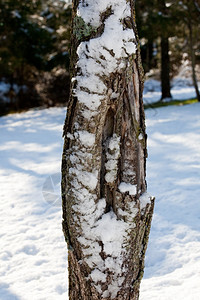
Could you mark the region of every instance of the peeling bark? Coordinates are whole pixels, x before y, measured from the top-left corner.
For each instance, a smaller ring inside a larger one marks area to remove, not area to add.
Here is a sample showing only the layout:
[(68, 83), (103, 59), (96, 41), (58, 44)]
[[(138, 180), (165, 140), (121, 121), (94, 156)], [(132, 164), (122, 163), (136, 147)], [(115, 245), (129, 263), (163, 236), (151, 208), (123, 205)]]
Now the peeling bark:
[[(73, 5), (72, 58), (71, 64), (72, 76), (76, 80), (72, 80), (71, 93), (64, 130), (64, 145), (62, 165), (63, 230), (69, 248), (69, 300), (89, 300), (130, 299), (135, 300), (139, 299), (139, 287), (143, 274), (145, 253), (147, 246), (154, 204), (154, 198), (143, 204), (141, 198), (146, 192), (146, 137), (143, 104), (142, 100), (143, 78), (135, 21), (134, 1), (128, 1), (132, 16), (121, 20), (124, 30), (131, 28), (136, 38), (131, 42), (137, 45), (136, 53), (132, 56), (128, 53), (122, 58), (117, 59), (117, 65), (123, 62), (123, 67), (119, 67), (106, 75), (99, 74), (99, 82), (105, 87), (103, 92), (90, 90), (90, 82), (86, 85), (80, 84), (78, 76), (84, 76), (84, 71), (81, 67), (76, 50), (79, 45), (84, 45), (87, 59), (96, 59), (96, 66), (106, 64), (106, 59), (103, 53), (97, 58), (92, 57), (92, 51), (87, 48), (91, 45), (83, 43), (98, 38), (103, 35), (106, 20), (114, 13), (112, 7), (108, 7), (100, 16), (101, 24), (96, 28), (88, 27), (92, 24), (85, 24), (82, 20), (77, 22), (76, 15), (78, 5), (85, 2), (75, 0)], [(96, 230), (106, 216), (113, 217), (115, 224), (126, 228), (124, 234), (119, 233), (119, 239), (123, 240), (119, 256), (109, 254), (104, 238), (98, 235)], [(101, 100), (97, 110), (91, 107), (97, 105), (92, 102), (90, 108), (84, 97), (80, 99), (81, 95)], [(119, 189), (122, 182), (128, 186), (135, 187), (135, 193)], [(114, 59), (116, 54), (113, 49), (105, 48), (106, 53)], [(98, 281), (94, 276), (95, 272), (101, 273)], [(109, 269), (109, 261), (113, 262)]]

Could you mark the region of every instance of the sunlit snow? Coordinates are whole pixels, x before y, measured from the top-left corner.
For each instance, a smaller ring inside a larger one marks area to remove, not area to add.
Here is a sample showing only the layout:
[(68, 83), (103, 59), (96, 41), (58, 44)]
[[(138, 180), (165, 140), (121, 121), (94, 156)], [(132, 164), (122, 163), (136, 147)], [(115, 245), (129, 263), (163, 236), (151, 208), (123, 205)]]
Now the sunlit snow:
[[(61, 227), (62, 213), (57, 181), (53, 179), (60, 171), (60, 166), (63, 142), (61, 137), (65, 114), (65, 108), (52, 108), (44, 110), (32, 110), (26, 113), (9, 115), (0, 118), (0, 189), (1, 205), (0, 214), (1, 224), (0, 233), (1, 239), (0, 262), (0, 299), (5, 300), (11, 299), (24, 300), (67, 300), (67, 251)], [(156, 196), (155, 210), (147, 253), (145, 273), (141, 286), (141, 293), (140, 300), (195, 300), (199, 298), (200, 262), (200, 204), (199, 200), (200, 188), (199, 182), (200, 172), (200, 105), (198, 103), (187, 106), (168, 107), (146, 111), (148, 140), (147, 180), (149, 193)], [(49, 185), (49, 193), (55, 197), (45, 197), (44, 186), (49, 182), (53, 183)], [(101, 234), (99, 229), (107, 223), (99, 223), (96, 234)], [(102, 199), (99, 211), (106, 205)], [(96, 278), (101, 275), (97, 272), (91, 275)], [(106, 222), (113, 217), (108, 214)], [(108, 252), (113, 250), (108, 245)], [(111, 231), (116, 234), (114, 226)]]

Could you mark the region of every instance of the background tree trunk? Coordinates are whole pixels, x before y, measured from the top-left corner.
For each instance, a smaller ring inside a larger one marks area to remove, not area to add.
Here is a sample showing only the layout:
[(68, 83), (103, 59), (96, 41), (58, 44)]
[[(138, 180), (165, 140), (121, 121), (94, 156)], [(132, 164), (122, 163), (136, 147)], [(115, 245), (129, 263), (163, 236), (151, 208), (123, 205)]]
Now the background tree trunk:
[(169, 65), (170, 67), (169, 50), (169, 41), (168, 37), (162, 36), (161, 39), (161, 83), (162, 95), (161, 99), (170, 98), (172, 98), (170, 90), (170, 72)]
[[(62, 168), (63, 229), (69, 250), (69, 300), (122, 299), (138, 300), (140, 282), (143, 275), (145, 253), (147, 245), (153, 211), (154, 201), (146, 192), (145, 174), (146, 170), (146, 138), (142, 98), (143, 84), (143, 73), (141, 65), (135, 21), (134, 1), (114, 1), (108, 6), (102, 0), (95, 8), (95, 1), (79, 1), (75, 0), (73, 4), (73, 19), (71, 67), (72, 73), (72, 82), (71, 93), (64, 130), (65, 141), (64, 146)], [(77, 16), (77, 7), (79, 11)]]
[(169, 46), (169, 39), (168, 26), (169, 21), (167, 8), (165, 0), (162, 0), (158, 1), (161, 14), (162, 18), (161, 19), (161, 30), (160, 34), (161, 38), (161, 89), (162, 93), (161, 100), (165, 99), (166, 98), (172, 98), (170, 90), (170, 67)]
[(152, 69), (153, 65), (153, 60), (152, 62), (153, 58), (153, 41), (149, 40), (148, 39), (147, 48), (147, 58), (148, 72)]
[(192, 71), (192, 77), (193, 83), (195, 90), (197, 98), (197, 99), (200, 103), (200, 94), (199, 92), (197, 80), (195, 68), (196, 64), (195, 59), (194, 45), (193, 38), (193, 32), (192, 23), (190, 18), (188, 18), (188, 22), (189, 36), (189, 50), (191, 59)]

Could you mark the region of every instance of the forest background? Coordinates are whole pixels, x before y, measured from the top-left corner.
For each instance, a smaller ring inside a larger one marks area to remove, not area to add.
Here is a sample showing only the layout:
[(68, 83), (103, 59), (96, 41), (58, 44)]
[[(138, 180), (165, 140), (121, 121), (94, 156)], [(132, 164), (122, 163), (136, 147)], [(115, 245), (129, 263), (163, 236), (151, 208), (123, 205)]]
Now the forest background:
[[(70, 1), (58, 0), (36, 0), (32, 1), (4, 0), (0, 2), (0, 115), (23, 110), (34, 107), (47, 107), (67, 104), (70, 87), (70, 73), (69, 69), (70, 55), (71, 6)], [(200, 102), (198, 87), (200, 56), (200, 0), (182, 1), (148, 0), (136, 0), (137, 27), (139, 32), (142, 61), (146, 79), (152, 78), (161, 81), (162, 100), (171, 99), (171, 81), (180, 71), (181, 66), (187, 64), (190, 70), (190, 77), (196, 91), (196, 97)]]

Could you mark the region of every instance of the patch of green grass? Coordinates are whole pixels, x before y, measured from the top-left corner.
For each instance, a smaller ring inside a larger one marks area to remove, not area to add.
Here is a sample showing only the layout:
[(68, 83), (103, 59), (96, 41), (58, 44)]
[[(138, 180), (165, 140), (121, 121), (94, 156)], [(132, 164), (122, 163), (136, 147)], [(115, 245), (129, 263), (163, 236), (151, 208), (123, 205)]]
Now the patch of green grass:
[(144, 104), (144, 108), (147, 109), (152, 108), (156, 108), (168, 106), (176, 105), (178, 106), (192, 104), (198, 102), (198, 100), (193, 98), (194, 99), (182, 100), (173, 100), (166, 102), (158, 101), (154, 103), (146, 104)]

